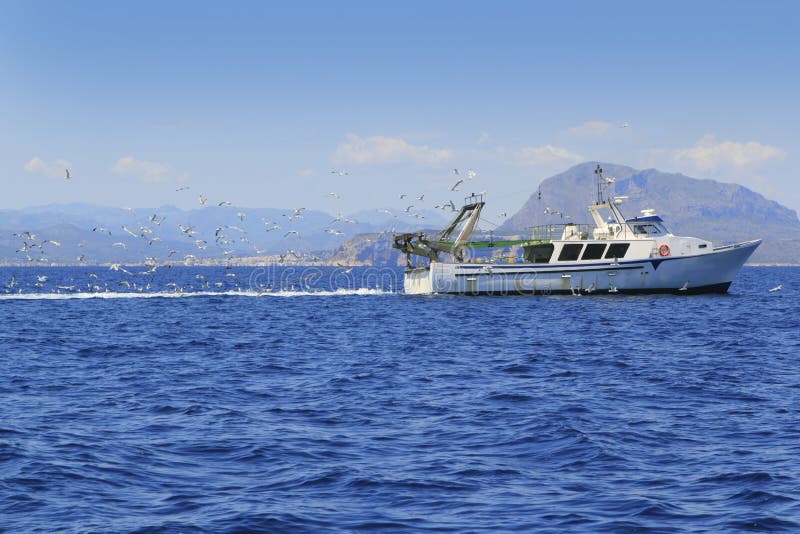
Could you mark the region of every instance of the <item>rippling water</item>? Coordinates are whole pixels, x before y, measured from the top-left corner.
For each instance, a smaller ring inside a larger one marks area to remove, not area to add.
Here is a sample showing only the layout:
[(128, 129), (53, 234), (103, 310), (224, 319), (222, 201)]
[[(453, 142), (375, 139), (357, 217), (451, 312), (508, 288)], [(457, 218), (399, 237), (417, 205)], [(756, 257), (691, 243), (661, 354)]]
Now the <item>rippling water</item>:
[(800, 530), (800, 268), (744, 268), (727, 295), (689, 296), (475, 297), (409, 297), (395, 292), (400, 271), (331, 270), (268, 273), (246, 269), (183, 268), (152, 275), (127, 275), (137, 286), (125, 287), (123, 273), (78, 269), (0, 269), (0, 341), (0, 527), (10, 531), (348, 531), (366, 529), (397, 531), (471, 531), (782, 530)]

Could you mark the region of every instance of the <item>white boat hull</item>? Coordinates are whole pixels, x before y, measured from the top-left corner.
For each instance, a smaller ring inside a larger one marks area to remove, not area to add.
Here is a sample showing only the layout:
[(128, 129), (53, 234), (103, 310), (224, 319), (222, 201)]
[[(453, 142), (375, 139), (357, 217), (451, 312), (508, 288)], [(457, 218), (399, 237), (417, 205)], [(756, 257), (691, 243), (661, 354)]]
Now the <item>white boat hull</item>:
[(623, 293), (725, 293), (739, 270), (762, 241), (758, 240), (718, 248), (704, 254), (615, 261), (607, 260), (535, 264), (531, 263), (511, 264), (431, 263), (429, 267), (407, 269), (404, 278), (404, 293), (409, 294), (463, 294), (470, 295), (493, 294), (503, 295), (524, 294), (594, 294)]

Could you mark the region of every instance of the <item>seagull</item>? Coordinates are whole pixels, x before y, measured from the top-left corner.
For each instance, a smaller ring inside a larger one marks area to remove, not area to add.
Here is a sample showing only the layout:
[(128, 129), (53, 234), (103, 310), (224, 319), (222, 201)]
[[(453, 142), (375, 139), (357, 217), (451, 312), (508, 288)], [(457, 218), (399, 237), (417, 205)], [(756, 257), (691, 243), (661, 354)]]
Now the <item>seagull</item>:
[(40, 246), (42, 247), (46, 244), (52, 244), (57, 247), (61, 247), (61, 243), (53, 240), (44, 240)]
[(477, 174), (474, 170), (470, 169), (467, 172), (467, 179), (471, 180), (475, 178), (477, 175)]
[(507, 212), (501, 212), (500, 215), (500, 217), (505, 218), (507, 217)]
[(283, 237), (285, 238), (289, 236), (290, 235), (295, 235), (299, 236), (299, 232), (295, 230), (290, 230), (286, 232)]
[(348, 175), (348, 171), (333, 170), (332, 169), (331, 174), (335, 174), (339, 176), (343, 176)]
[(463, 179), (459, 179), (449, 190), (454, 192), (458, 190), (457, 187), (464, 181)]
[(329, 191), (328, 196), (330, 196), (333, 198), (338, 199), (342, 198), (335, 192), (330, 192)]
[(424, 201), (424, 194), (423, 194), (418, 197), (417, 196), (417, 200)]
[(99, 232), (108, 233), (108, 235), (112, 235), (110, 231), (102, 227), (95, 227), (91, 230), (94, 232)]
[(138, 237), (140, 236), (134, 233), (125, 226), (122, 226), (122, 230), (124, 231), (133, 237)]
[(457, 168), (454, 168), (453, 171), (454, 174), (458, 176), (459, 174), (459, 172)]
[(118, 246), (124, 248), (122, 249), (127, 249), (127, 245), (126, 244), (121, 242), (116, 242), (118, 243), (113, 243), (112, 246)]
[(232, 202), (228, 201), (220, 201), (218, 204), (219, 207), (226, 206), (231, 206), (232, 204)]
[(190, 189), (190, 187), (188, 186), (183, 186), (176, 188), (175, 192), (179, 192), (181, 191)]
[(400, 194), (399, 197), (401, 199), (403, 199), (407, 197), (409, 195), (405, 194)]
[(72, 178), (71, 177), (69, 169), (65, 169), (66, 174), (64, 178), (68, 180)]
[(198, 200), (199, 204), (204, 206), (205, 205), (207, 204), (207, 198), (205, 197), (201, 194), (200, 196), (199, 194)]
[(620, 128), (628, 128), (630, 126), (628, 122), (623, 122), (620, 126)]
[(770, 289), (769, 288), (769, 292), (774, 292), (778, 291), (782, 289), (782, 284), (777, 285), (777, 286)]
[(403, 211), (407, 213), (409, 213), (412, 208), (415, 207), (412, 205), (410, 205), (403, 210)]

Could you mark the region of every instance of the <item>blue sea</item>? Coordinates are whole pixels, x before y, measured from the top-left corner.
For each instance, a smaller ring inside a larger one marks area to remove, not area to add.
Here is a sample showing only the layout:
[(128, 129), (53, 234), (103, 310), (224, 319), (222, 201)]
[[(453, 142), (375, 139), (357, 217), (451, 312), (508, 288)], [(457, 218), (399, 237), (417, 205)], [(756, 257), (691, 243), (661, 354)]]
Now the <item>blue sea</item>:
[(403, 295), (400, 269), (177, 267), (144, 274), (96, 268), (1, 268), (0, 278), (0, 530), (11, 532), (595, 532), (800, 531), (800, 267), (745, 267), (726, 295), (658, 296), (411, 297)]

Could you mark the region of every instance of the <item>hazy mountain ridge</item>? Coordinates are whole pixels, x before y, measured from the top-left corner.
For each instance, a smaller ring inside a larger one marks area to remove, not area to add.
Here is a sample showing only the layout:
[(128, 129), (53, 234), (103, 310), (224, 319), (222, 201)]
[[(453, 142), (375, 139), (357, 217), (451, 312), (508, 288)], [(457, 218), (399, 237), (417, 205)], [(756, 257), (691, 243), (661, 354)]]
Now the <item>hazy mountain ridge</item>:
[[(404, 263), (398, 252), (391, 248), (391, 231), (417, 231), (421, 228), (442, 228), (451, 214), (433, 210), (424, 211), (426, 219), (416, 219), (401, 211), (391, 216), (381, 209), (364, 210), (343, 218), (355, 222), (335, 221), (338, 217), (322, 211), (303, 210), (301, 218), (290, 220), (293, 210), (270, 208), (209, 207), (187, 210), (169, 206), (131, 210), (81, 204), (70, 204), (0, 211), (0, 261), (25, 263), (27, 254), (17, 252), (25, 240), (11, 234), (29, 230), (38, 234), (34, 242), (50, 239), (61, 242), (61, 247), (46, 245), (48, 261), (73, 264), (80, 255), (89, 264), (115, 261), (141, 262), (147, 257), (177, 261), (190, 254), (202, 258), (222, 258), (226, 251), (238, 257), (281, 254), (289, 250), (311, 252), (332, 262), (347, 264), (395, 265)], [(800, 263), (800, 220), (795, 212), (741, 185), (662, 172), (655, 169), (637, 170), (627, 166), (601, 163), (606, 175), (617, 178), (608, 194), (627, 197), (620, 208), (627, 217), (637, 216), (643, 208), (654, 208), (674, 233), (704, 238), (723, 244), (760, 238), (765, 240), (751, 259), (751, 263)], [(596, 161), (575, 166), (530, 187), (531, 195), (521, 208), (495, 231), (495, 235), (527, 235), (529, 227), (540, 224), (591, 221), (585, 207), (594, 200)], [(149, 227), (161, 240), (149, 246), (146, 238), (134, 238), (122, 230), (123, 226), (135, 233)], [(221, 246), (214, 242), (217, 228), (223, 228), (229, 242)], [(188, 239), (178, 226), (195, 227), (195, 235)], [(113, 233), (91, 232), (96, 225)], [(562, 214), (545, 215), (545, 207)], [(205, 241), (205, 249), (199, 250), (196, 240)], [(163, 222), (159, 225), (148, 219), (153, 215)], [(37, 261), (38, 250), (26, 253)], [(266, 231), (271, 226), (281, 226), (280, 230)], [(332, 229), (343, 233), (337, 236), (327, 231)], [(125, 242), (126, 248), (113, 244)]]

